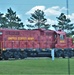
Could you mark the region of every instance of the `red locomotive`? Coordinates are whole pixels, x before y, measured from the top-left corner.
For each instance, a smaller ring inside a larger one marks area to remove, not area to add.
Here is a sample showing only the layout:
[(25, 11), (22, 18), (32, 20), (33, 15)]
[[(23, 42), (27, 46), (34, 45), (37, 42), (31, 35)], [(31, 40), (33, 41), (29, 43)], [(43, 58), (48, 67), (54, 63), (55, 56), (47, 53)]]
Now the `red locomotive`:
[(0, 58), (5, 59), (13, 58), (17, 59), (20, 58), (22, 59), (27, 57), (28, 56), (49, 56), (50, 58), (51, 54), (51, 50), (54, 49), (55, 51), (55, 57), (65, 57), (69, 55), (69, 57), (70, 57), (74, 56), (74, 45), (72, 39), (73, 38), (70, 38), (66, 37), (66, 33), (60, 30), (59, 31), (47, 30), (42, 29), (28, 30), (22, 30), (6, 29), (0, 29)]

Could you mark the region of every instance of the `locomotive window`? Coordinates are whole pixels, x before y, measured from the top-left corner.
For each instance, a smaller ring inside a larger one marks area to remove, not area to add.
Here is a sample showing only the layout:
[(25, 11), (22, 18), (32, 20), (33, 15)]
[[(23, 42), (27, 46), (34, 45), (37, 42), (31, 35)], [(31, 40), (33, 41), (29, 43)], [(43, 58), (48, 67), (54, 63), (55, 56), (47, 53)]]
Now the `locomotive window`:
[(61, 40), (64, 40), (64, 35), (61, 34), (60, 37)]
[(57, 38), (57, 35), (54, 35), (55, 38)]
[(2, 35), (2, 32), (0, 32), (0, 35)]

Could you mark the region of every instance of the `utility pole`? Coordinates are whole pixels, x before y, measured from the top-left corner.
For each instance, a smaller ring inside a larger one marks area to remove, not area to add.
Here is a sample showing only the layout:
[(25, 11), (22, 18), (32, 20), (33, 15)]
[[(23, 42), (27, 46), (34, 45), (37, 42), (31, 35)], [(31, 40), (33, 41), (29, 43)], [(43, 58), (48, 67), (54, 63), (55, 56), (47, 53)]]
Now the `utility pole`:
[(69, 6), (68, 8), (69, 4), (68, 6), (68, 0), (66, 0), (66, 4), (67, 12), (67, 17), (69, 13)]
[[(70, 75), (70, 58), (69, 58), (69, 49), (68, 49), (68, 75)], [(66, 7), (67, 7), (67, 18), (69, 13), (69, 6), (68, 6), (68, 0), (66, 0)], [(69, 48), (69, 47), (68, 48)]]

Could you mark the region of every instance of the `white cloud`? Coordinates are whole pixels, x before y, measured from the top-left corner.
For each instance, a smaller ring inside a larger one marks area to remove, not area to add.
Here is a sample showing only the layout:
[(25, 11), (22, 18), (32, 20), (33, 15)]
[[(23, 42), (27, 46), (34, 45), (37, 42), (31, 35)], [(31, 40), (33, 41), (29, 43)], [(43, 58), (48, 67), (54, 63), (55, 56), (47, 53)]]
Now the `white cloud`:
[(72, 13), (68, 15), (65, 16), (71, 20), (72, 21), (70, 22), (74, 24), (74, 13)]
[(47, 20), (46, 24), (50, 24), (53, 25), (58, 23), (56, 22), (58, 21), (54, 20), (47, 18)]
[(48, 16), (57, 16), (61, 14), (61, 12), (65, 11), (67, 9), (64, 7), (60, 8), (59, 6), (55, 6), (53, 7), (48, 8), (44, 11), (47, 17)]
[(29, 14), (34, 13), (35, 10), (39, 9), (43, 11), (45, 10), (45, 6), (36, 6), (34, 7), (30, 10), (27, 12), (26, 13), (27, 15), (31, 15)]
[(71, 22), (74, 23), (74, 13), (70, 14), (72, 15), (68, 15), (68, 18), (70, 18)]
[(67, 11), (67, 8), (63, 7), (59, 10), (62, 11)]
[[(57, 21), (53, 19), (50, 19), (50, 16), (56, 18), (56, 16), (59, 16), (63, 11), (63, 13), (66, 12), (67, 9), (64, 7), (55, 6), (47, 8), (44, 6), (36, 6), (34, 7), (30, 10), (27, 12), (26, 11), (26, 15), (31, 15), (32, 12), (33, 14), (35, 10), (39, 9), (43, 11), (44, 11), (45, 15), (47, 19), (47, 23), (53, 25), (53, 24), (57, 24)], [(68, 15), (68, 16), (71, 20), (72, 23), (74, 23), (74, 13), (70, 14), (72, 15)]]
[[(46, 7), (44, 6), (36, 6), (34, 7), (30, 10), (27, 12), (26, 11), (26, 15), (31, 15), (29, 14), (34, 13), (35, 10), (39, 9), (43, 11), (44, 11), (44, 12), (46, 16), (46, 18), (50, 16), (59, 16), (62, 11), (67, 9), (64, 7), (60, 8), (59, 6), (54, 6), (46, 9)], [(55, 24), (57, 22), (48, 18), (47, 21), (48, 24)]]
[(60, 7), (58, 6), (54, 6), (50, 8), (54, 9), (60, 9)]
[(55, 16), (59, 15), (61, 15), (59, 14), (67, 9), (64, 7), (60, 8), (59, 6), (54, 6), (46, 9), (46, 7), (44, 6), (36, 6), (34, 7), (30, 10), (27, 12), (26, 11), (26, 15), (31, 15), (29, 14), (34, 13), (35, 10), (39, 9), (43, 11), (44, 11), (46, 16), (51, 16), (54, 15), (52, 16), (57, 15)]

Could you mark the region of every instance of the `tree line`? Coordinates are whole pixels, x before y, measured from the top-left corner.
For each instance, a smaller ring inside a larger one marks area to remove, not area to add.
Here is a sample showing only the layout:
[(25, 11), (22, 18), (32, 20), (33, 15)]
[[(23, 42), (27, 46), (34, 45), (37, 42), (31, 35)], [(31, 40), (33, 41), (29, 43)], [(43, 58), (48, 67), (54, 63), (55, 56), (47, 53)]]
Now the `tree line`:
[[(10, 7), (8, 10), (7, 8), (7, 13), (5, 14), (0, 12), (0, 28), (4, 28), (17, 29), (25, 29), (24, 26), (25, 26), (21, 20), (17, 15), (15, 11), (13, 11)], [(32, 15), (28, 18), (28, 22), (30, 22), (30, 24), (25, 25), (29, 28), (27, 29), (32, 29), (30, 28), (35, 29), (43, 28), (47, 30), (50, 28), (50, 24), (45, 23), (47, 22), (47, 19), (45, 17), (45, 13), (41, 10), (37, 9), (36, 11), (35, 9), (35, 12), (31, 14)], [(73, 32), (74, 26), (71, 22), (70, 18), (67, 18), (65, 14), (63, 13), (62, 13), (57, 17), (56, 18), (58, 23), (54, 25), (52, 25), (55, 29), (56, 30), (60, 30), (58, 29), (64, 30), (67, 34), (67, 36), (70, 36), (74, 34), (74, 30)]]

